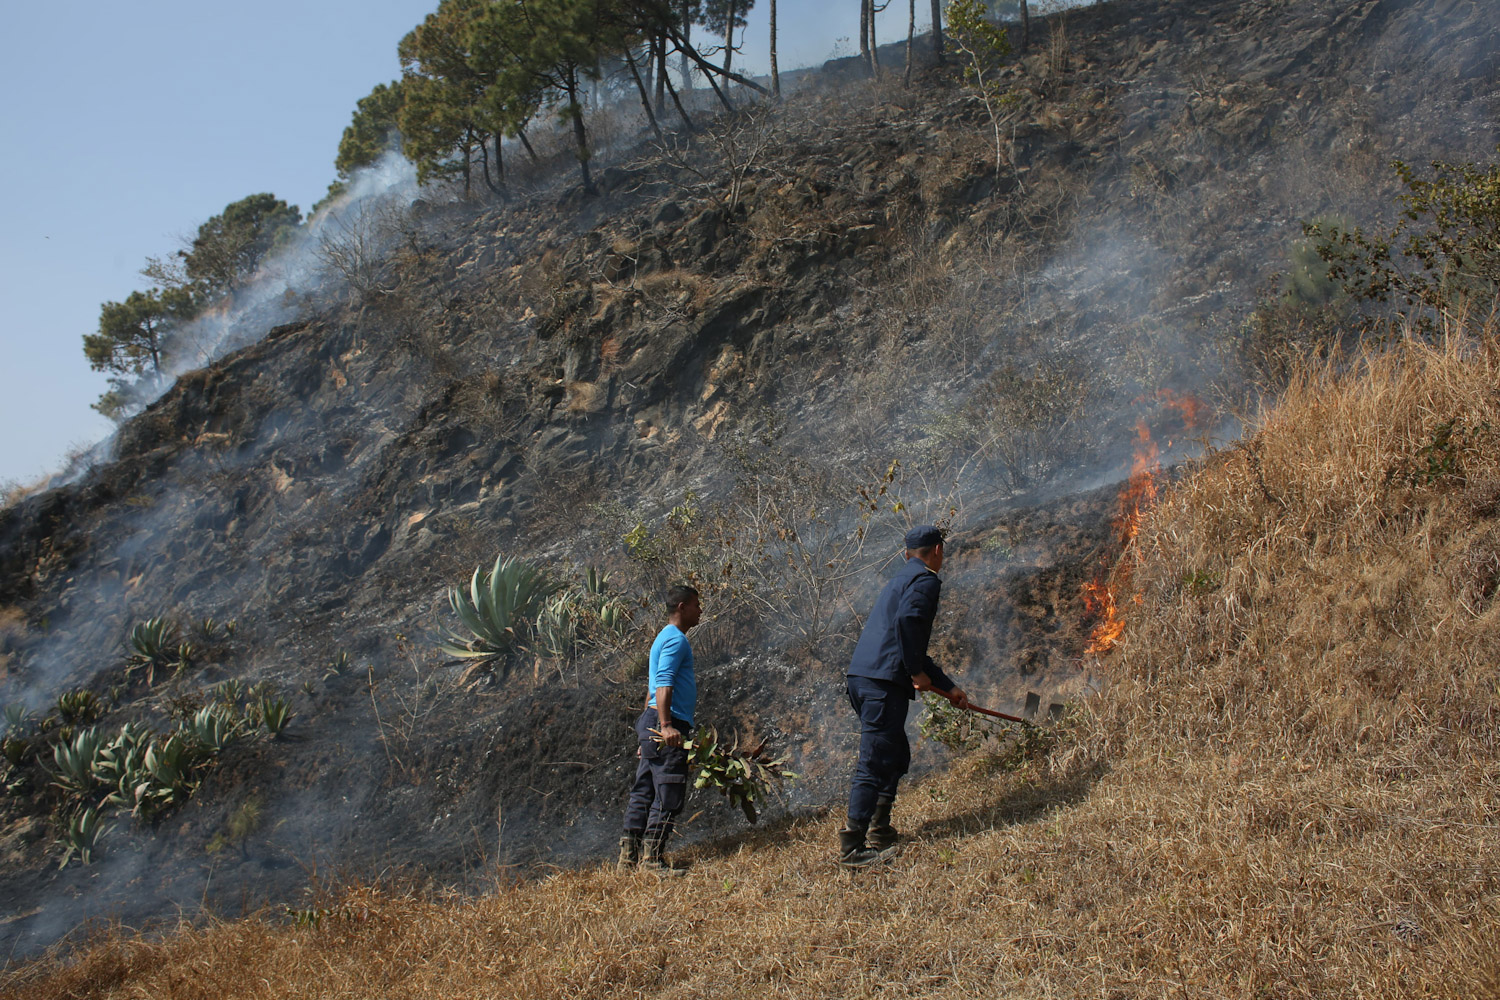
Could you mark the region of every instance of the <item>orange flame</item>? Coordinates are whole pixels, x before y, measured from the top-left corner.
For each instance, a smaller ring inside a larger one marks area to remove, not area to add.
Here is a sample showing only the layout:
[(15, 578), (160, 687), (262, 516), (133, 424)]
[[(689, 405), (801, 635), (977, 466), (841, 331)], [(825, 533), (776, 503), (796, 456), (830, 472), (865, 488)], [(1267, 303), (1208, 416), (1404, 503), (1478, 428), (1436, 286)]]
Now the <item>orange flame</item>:
[(1105, 653), (1116, 644), (1123, 633), (1125, 625), (1123, 618), (1119, 616), (1114, 597), (1106, 582), (1095, 581), (1084, 584), (1083, 590), (1085, 605), (1091, 615), (1100, 619), (1085, 648), (1086, 653)]
[(1205, 426), (1211, 413), (1209, 405), (1191, 393), (1179, 393), (1164, 387), (1155, 394), (1156, 399), (1165, 407), (1177, 411), (1187, 429), (1192, 430)]
[[(1119, 511), (1114, 521), (1115, 531), (1121, 545), (1121, 554), (1113, 569), (1107, 562), (1102, 566), (1098, 578), (1083, 585), (1083, 598), (1087, 614), (1097, 622), (1085, 647), (1086, 654), (1103, 654), (1112, 649), (1123, 635), (1125, 623), (1117, 604), (1116, 588), (1129, 581), (1135, 557), (1131, 544), (1139, 533), (1142, 514), (1155, 504), (1159, 489), (1157, 479), (1160, 469), (1160, 453), (1146, 418), (1140, 417), (1135, 424), (1135, 445), (1130, 475), (1119, 499)], [(1162, 388), (1151, 399), (1159, 405), (1176, 412), (1186, 429), (1196, 429), (1205, 425), (1210, 415), (1209, 407), (1195, 396)], [(1115, 587), (1110, 586), (1111, 574), (1115, 579)]]

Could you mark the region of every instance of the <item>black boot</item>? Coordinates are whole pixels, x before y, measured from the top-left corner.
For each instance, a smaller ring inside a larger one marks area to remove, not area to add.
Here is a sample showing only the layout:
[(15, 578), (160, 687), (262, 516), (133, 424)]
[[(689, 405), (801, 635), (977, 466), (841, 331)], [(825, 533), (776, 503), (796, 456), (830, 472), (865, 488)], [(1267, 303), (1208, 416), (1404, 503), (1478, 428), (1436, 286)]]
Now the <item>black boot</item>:
[(868, 832), (868, 843), (871, 848), (884, 852), (896, 848), (900, 840), (900, 833), (889, 823), (894, 797), (882, 794), (877, 799)]
[(847, 826), (839, 831), (840, 845), (839, 865), (847, 869), (860, 869), (884, 860), (881, 852), (866, 846), (866, 830), (862, 828)]
[(642, 869), (650, 870), (662, 875), (672, 875), (681, 873), (667, 861), (664, 854), (665, 846), (671, 835), (672, 827), (669, 823), (662, 826), (650, 828), (646, 831), (643, 843), (643, 855), (639, 864)]
[(634, 868), (640, 863), (642, 855), (643, 831), (625, 831), (620, 838), (619, 849), (618, 867), (622, 869)]

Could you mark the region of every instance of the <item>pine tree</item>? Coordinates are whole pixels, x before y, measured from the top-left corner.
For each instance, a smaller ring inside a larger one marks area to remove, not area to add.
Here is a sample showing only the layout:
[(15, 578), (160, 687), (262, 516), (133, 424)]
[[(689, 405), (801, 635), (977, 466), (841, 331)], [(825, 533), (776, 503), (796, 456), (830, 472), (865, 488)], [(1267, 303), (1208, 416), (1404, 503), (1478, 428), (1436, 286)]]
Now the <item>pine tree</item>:
[(345, 129), (339, 145), (335, 166), (340, 178), (347, 180), (354, 170), (375, 163), (386, 151), (400, 148), (400, 136), (398, 118), (404, 103), (404, 82), (399, 79), (389, 84), (378, 84), (370, 94), (358, 101), (349, 126)]
[(229, 204), (222, 213), (202, 224), (190, 247), (182, 256), (186, 276), (203, 296), (213, 298), (227, 293), (251, 274), (269, 251), (301, 222), (300, 210), (268, 193), (259, 193)]

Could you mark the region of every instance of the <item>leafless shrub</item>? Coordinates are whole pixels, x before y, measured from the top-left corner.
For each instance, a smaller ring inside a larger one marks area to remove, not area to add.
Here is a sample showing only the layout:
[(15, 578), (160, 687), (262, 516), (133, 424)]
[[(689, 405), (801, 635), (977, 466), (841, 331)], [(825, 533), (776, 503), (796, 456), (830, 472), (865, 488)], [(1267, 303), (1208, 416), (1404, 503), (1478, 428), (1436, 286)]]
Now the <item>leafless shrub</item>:
[(622, 539), (635, 559), (651, 568), (648, 588), (674, 579), (692, 580), (725, 628), (748, 616), (778, 638), (811, 650), (836, 637), (857, 609), (850, 602), (875, 565), (890, 556), (889, 547), (867, 550), (872, 534), (895, 539), (912, 523), (913, 509), (926, 511), (926, 504), (909, 495), (900, 462), (879, 471), (835, 460), (800, 457), (785, 446), (784, 429), (771, 423), (768, 429), (736, 436), (726, 444), (726, 461), (734, 481), (712, 500), (690, 492), (663, 517), (638, 518)]
[(432, 751), (431, 724), (437, 722), (462, 695), (467, 678), (458, 671), (425, 669), (409, 643), (404, 640), (398, 642), (397, 652), (411, 672), (400, 670), (378, 679), (372, 667), (366, 666), (366, 679), (373, 721), (393, 779), (398, 776), (414, 785), (420, 785), (432, 776), (429, 757)]
[(662, 159), (675, 170), (679, 189), (689, 195), (706, 198), (726, 214), (731, 216), (739, 210), (751, 179), (769, 169), (766, 156), (768, 149), (781, 140), (774, 108), (767, 106), (753, 106), (736, 114), (723, 116), (697, 137), (673, 136), (657, 145)]
[(1061, 82), (1070, 69), (1072, 48), (1069, 37), (1066, 13), (1061, 8), (1056, 13), (1044, 11), (1048, 16), (1047, 46), (1043, 64), (1045, 77), (1050, 81)]
[(1076, 358), (1054, 355), (1043, 358), (1027, 369), (1009, 363), (983, 380), (960, 410), (938, 421), (933, 435), (973, 461), (993, 465), (1016, 490), (1047, 481), (1060, 468), (1079, 461), (1087, 452), (1086, 417), (1092, 408), (1096, 385), (1092, 372)]
[(11, 507), (44, 488), (47, 479), (40, 479), (30, 482), (22, 482), (18, 480), (7, 480), (0, 483), (0, 509)]
[(352, 301), (362, 303), (392, 293), (397, 288), (397, 281), (389, 272), (388, 264), (393, 250), (404, 237), (409, 244), (416, 238), (409, 208), (388, 201), (358, 203), (342, 210), (333, 210), (323, 222), (313, 250), (326, 272), (340, 276), (347, 285)]

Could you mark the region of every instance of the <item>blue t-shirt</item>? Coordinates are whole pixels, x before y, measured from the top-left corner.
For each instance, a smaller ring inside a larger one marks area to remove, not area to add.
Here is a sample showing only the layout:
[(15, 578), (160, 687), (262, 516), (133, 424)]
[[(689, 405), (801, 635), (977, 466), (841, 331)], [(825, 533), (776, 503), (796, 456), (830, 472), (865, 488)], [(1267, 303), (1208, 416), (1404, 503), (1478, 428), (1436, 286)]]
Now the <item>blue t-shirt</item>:
[(659, 687), (670, 687), (672, 691), (670, 705), (671, 715), (692, 725), (696, 701), (696, 685), (693, 654), (685, 634), (676, 625), (667, 624), (656, 637), (650, 652), (649, 691), (649, 707), (657, 708), (656, 692)]

